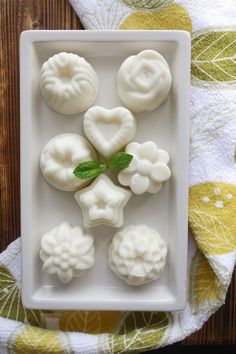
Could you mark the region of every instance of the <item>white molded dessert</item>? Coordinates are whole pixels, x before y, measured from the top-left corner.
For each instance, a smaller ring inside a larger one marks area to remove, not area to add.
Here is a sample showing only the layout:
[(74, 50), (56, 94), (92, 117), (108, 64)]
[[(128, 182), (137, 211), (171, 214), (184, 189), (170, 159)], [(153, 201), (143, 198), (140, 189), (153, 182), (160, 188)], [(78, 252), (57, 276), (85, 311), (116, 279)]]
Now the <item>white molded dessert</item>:
[(62, 53), (57, 54), (50, 58), (43, 64), (40, 75), (40, 86), (42, 95), (47, 104), (57, 112), (67, 114), (74, 114), (79, 113), (85, 110), (93, 104), (97, 96), (98, 90), (98, 80), (96, 72), (91, 65), (84, 58), (72, 53), (60, 52)]
[(67, 134), (62, 134), (55, 137), (46, 144), (41, 153), (40, 158), (40, 166), (42, 174), (51, 185), (56, 188), (63, 191), (73, 191), (77, 190), (88, 183), (87, 181), (78, 178), (72, 173), (77, 165), (85, 161), (96, 159), (96, 153), (92, 146), (87, 139), (82, 136), (75, 134)]
[(170, 89), (172, 80), (169, 67), (165, 59), (157, 52), (153, 50), (144, 50), (138, 54), (128, 57), (122, 64), (119, 70), (117, 79), (118, 87), (118, 95), (125, 106), (135, 113), (147, 111), (149, 112), (155, 109), (166, 99)]
[(116, 186), (111, 180), (108, 176), (103, 174), (98, 177), (95, 180), (91, 185), (87, 187), (82, 190), (75, 193), (75, 198), (78, 203), (82, 209), (83, 215), (84, 225), (87, 227), (91, 227), (103, 224), (115, 227), (119, 227), (123, 225), (123, 210), (131, 196), (131, 192), (121, 187)]
[(41, 242), (40, 257), (44, 263), (43, 266), (43, 271), (50, 275), (55, 275), (63, 283), (69, 283), (73, 277), (78, 277), (83, 275), (85, 271), (93, 266), (95, 257), (94, 239), (92, 235), (83, 232), (80, 226), (72, 227), (66, 221), (59, 226), (48, 232), (42, 237)]
[(103, 156), (107, 157), (121, 150), (128, 143), (132, 140), (135, 135), (136, 131), (136, 122), (135, 118), (129, 110), (123, 107), (119, 107), (112, 109), (106, 109), (102, 107), (96, 106), (91, 108), (85, 113), (84, 120), (84, 130), (87, 137), (95, 147)]
[(166, 263), (167, 249), (166, 245), (156, 230), (150, 228), (145, 225), (139, 225), (135, 226), (129, 226), (115, 234), (109, 247), (108, 254), (109, 258), (108, 259), (109, 266), (116, 275), (130, 285), (136, 286), (148, 283), (160, 277), (164, 269)]
[(155, 143), (151, 141), (149, 141), (142, 144), (135, 142), (128, 144), (125, 151), (130, 154), (134, 156), (128, 168), (121, 171), (118, 176), (118, 179), (121, 184), (125, 186), (129, 186), (135, 194), (142, 194), (145, 192), (153, 193), (157, 193), (161, 188), (163, 182), (169, 179), (171, 175), (171, 171), (167, 165), (169, 161), (169, 155), (165, 150), (159, 149)]

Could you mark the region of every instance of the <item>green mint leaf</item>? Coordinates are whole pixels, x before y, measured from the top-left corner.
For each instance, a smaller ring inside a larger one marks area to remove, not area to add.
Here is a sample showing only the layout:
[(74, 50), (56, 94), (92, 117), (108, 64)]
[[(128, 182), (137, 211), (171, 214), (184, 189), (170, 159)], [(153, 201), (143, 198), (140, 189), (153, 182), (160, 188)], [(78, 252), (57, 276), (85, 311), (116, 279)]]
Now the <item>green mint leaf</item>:
[(123, 170), (128, 167), (131, 162), (133, 158), (133, 156), (127, 153), (123, 152), (121, 152), (114, 154), (107, 162), (108, 166), (112, 169), (120, 171)]
[(96, 177), (102, 173), (107, 169), (107, 164), (105, 163), (101, 163), (94, 161), (86, 161), (80, 164), (74, 169), (73, 174), (77, 177), (81, 179), (87, 179), (85, 180), (91, 179)]

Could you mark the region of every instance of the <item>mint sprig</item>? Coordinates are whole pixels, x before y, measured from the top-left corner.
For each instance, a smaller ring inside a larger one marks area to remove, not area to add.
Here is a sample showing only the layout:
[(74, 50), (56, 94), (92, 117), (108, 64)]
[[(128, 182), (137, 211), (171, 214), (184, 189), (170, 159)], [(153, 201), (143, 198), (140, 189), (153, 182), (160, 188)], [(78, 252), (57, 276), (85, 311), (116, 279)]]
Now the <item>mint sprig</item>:
[(133, 156), (124, 152), (120, 152), (111, 156), (111, 157), (107, 162), (101, 163), (97, 161), (86, 161), (80, 164), (74, 169), (73, 174), (78, 178), (87, 180), (92, 179), (98, 176), (104, 172), (109, 168), (118, 171), (120, 171), (128, 167), (133, 158)]
[(107, 163), (108, 167), (115, 170), (120, 171), (128, 167), (131, 162), (133, 158), (133, 156), (124, 152), (120, 152), (115, 154), (107, 161)]
[(105, 163), (101, 163), (94, 161), (87, 161), (80, 164), (74, 169), (73, 174), (77, 177), (81, 179), (85, 179), (86, 180), (91, 179), (96, 177), (102, 173), (107, 169), (107, 164)]

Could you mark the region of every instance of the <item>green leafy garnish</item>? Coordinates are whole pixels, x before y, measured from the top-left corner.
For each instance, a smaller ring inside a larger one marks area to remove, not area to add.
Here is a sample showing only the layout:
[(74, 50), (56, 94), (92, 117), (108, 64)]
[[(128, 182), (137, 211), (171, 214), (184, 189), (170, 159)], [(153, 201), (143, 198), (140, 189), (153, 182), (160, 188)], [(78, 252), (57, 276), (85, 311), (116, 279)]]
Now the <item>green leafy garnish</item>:
[(80, 164), (74, 169), (73, 174), (77, 177), (81, 179), (85, 179), (87, 180), (92, 179), (98, 176), (104, 172), (109, 168), (114, 169), (112, 170), (120, 171), (128, 167), (133, 158), (133, 156), (124, 152), (120, 152), (118, 153), (113, 155), (107, 162), (103, 163), (101, 163), (97, 161), (86, 161)]
[(116, 154), (115, 154), (107, 161), (108, 167), (115, 170), (120, 171), (127, 168), (131, 162), (133, 158), (133, 156), (124, 152), (120, 152)]
[(81, 179), (87, 179), (85, 180), (91, 179), (96, 177), (102, 173), (107, 169), (107, 164), (105, 163), (101, 163), (94, 161), (87, 161), (80, 164), (74, 169), (73, 174), (77, 177)]

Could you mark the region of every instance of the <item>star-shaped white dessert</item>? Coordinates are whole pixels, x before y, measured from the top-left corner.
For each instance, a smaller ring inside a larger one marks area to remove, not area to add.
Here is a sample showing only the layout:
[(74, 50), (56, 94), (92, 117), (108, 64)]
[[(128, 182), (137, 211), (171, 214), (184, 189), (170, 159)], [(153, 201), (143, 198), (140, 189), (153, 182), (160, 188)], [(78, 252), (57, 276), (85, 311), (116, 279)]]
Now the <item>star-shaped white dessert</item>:
[(103, 174), (98, 177), (95, 180), (91, 185), (87, 187), (82, 190), (75, 193), (75, 198), (78, 203), (82, 209), (84, 223), (86, 227), (91, 227), (103, 224), (109, 225), (115, 227), (119, 227), (123, 225), (123, 209), (125, 205), (126, 205), (132, 194), (131, 192), (122, 187), (119, 187), (114, 184), (108, 176)]

